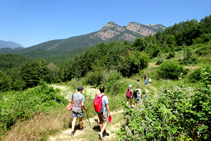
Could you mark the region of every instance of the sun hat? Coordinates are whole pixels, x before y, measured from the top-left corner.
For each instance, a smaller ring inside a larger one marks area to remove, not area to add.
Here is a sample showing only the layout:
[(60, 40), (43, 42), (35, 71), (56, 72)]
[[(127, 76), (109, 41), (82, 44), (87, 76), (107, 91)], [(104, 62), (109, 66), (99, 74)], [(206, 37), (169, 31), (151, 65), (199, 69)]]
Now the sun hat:
[(132, 87), (132, 85), (129, 85), (129, 87)]

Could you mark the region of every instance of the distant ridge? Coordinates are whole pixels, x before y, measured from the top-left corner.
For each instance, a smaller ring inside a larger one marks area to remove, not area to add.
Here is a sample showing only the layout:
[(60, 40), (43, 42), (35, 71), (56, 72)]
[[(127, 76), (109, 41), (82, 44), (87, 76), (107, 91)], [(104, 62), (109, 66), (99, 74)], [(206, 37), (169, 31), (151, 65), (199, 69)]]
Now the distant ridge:
[(159, 31), (163, 31), (166, 27), (160, 24), (152, 25), (154, 24), (149, 24), (145, 25), (134, 22), (130, 22), (127, 26), (121, 26), (111, 21), (110, 21), (98, 31), (83, 35), (79, 36), (76, 36), (65, 39), (60, 39), (48, 41), (29, 47), (22, 49), (21, 48), (17, 49), (0, 49), (0, 54), (5, 54), (14, 53), (23, 55), (29, 57), (33, 58), (33, 56), (38, 56), (39, 58), (45, 56), (55, 56), (64, 52), (74, 49), (80, 48), (84, 48), (84, 49), (95, 45), (100, 41), (102, 41), (106, 43), (110, 42), (114, 42), (118, 40), (126, 41), (124, 40), (126, 40), (130, 42), (134, 41), (137, 37), (142, 37), (147, 36), (151, 34), (152, 35)]
[(6, 41), (0, 40), (0, 48), (12, 48), (13, 49), (18, 47), (22, 47), (23, 49), (23, 46), (17, 43), (10, 41)]

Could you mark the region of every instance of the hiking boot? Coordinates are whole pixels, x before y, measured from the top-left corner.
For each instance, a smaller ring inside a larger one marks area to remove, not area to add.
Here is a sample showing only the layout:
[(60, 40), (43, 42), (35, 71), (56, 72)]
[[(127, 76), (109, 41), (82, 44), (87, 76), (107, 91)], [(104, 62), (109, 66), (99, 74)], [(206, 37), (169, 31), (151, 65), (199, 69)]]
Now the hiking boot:
[(80, 128), (80, 131), (82, 131), (87, 127), (82, 126), (82, 128)]
[(73, 136), (75, 133), (73, 130), (70, 135)]
[(100, 139), (102, 140), (103, 139), (103, 135), (100, 131), (99, 134), (98, 134)]

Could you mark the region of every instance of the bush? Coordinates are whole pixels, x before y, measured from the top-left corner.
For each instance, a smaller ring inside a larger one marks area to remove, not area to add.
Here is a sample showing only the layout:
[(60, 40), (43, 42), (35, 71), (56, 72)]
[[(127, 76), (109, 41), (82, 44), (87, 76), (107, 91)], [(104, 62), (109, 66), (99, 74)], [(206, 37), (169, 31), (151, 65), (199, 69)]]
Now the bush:
[[(192, 83), (198, 82), (203, 78), (201, 76), (202, 72), (202, 68), (198, 68), (194, 70), (188, 77), (188, 81)], [(208, 66), (206, 66), (205, 69), (207, 72), (211, 73), (211, 68)]]
[(28, 89), (25, 91), (16, 92), (8, 91), (10, 92), (0, 94), (0, 104), (1, 102), (0, 109), (0, 135), (4, 134), (8, 129), (9, 129), (19, 120), (23, 121), (33, 117), (34, 115), (42, 112), (46, 113), (52, 108), (58, 107), (66, 105), (66, 101), (63, 96), (62, 96), (58, 94), (58, 90), (54, 90), (53, 87), (49, 87), (46, 83), (42, 81), (39, 86), (36, 87), (32, 89)]
[(169, 59), (175, 57), (175, 52), (170, 52), (166, 59)]
[[(181, 65), (194, 64), (192, 63), (197, 64), (198, 62), (198, 58), (194, 56), (189, 57), (191, 58), (186, 58), (182, 60), (180, 60), (179, 64)], [(179, 61), (179, 60), (178, 59), (178, 61)]]
[(199, 56), (203, 56), (209, 53), (210, 51), (211, 53), (211, 45), (206, 45), (202, 47), (195, 51), (195, 53)]
[(163, 59), (159, 59), (156, 63), (156, 65), (159, 65), (163, 63)]
[(188, 69), (186, 69), (182, 66), (180, 66), (177, 62), (171, 61), (167, 61), (163, 63), (162, 63), (159, 68), (158, 72), (158, 76), (159, 78), (168, 79), (179, 79), (179, 77), (181, 74), (186, 75), (188, 71)]
[(95, 85), (96, 86), (100, 85), (102, 80), (103, 80), (103, 71), (101, 70), (97, 70), (99, 71), (94, 71), (88, 72), (85, 78), (85, 80), (86, 84)]

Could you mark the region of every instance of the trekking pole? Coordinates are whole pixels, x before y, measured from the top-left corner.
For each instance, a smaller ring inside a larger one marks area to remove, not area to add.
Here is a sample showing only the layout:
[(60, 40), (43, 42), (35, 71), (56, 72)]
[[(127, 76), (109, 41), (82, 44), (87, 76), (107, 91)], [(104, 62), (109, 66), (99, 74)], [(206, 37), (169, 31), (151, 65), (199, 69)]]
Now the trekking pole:
[(86, 113), (89, 123), (91, 129), (91, 125), (89, 119), (87, 112), (87, 110), (85, 110), (86, 112)]

